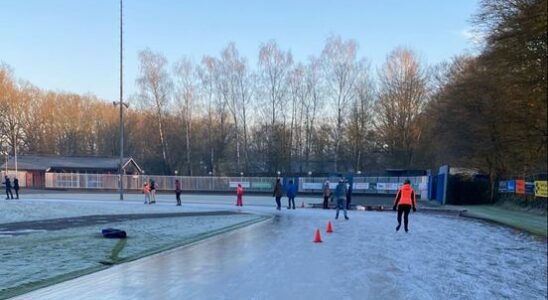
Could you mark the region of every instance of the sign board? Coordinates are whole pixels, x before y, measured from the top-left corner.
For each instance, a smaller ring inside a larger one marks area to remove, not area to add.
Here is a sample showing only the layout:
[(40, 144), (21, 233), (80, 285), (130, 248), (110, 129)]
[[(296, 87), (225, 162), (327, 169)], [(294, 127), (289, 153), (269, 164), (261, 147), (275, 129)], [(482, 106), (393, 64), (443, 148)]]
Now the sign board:
[(369, 188), (369, 183), (365, 182), (367, 183), (353, 183), (353, 189), (356, 190), (368, 190)]
[(262, 189), (271, 189), (272, 187), (272, 183), (266, 182), (252, 182), (252, 186), (253, 188)]
[(507, 192), (507, 185), (506, 181), (499, 181), (499, 192)]
[(541, 197), (548, 198), (548, 181), (535, 181), (535, 197)]
[(510, 180), (506, 182), (507, 184), (507, 192), (514, 192), (515, 190), (515, 182), (514, 180)]
[(236, 188), (240, 183), (243, 188), (248, 188), (250, 187), (250, 183), (248, 182), (232, 181), (230, 182), (229, 183), (229, 187), (232, 188)]
[(396, 191), (399, 189), (400, 185), (400, 183), (377, 183), (377, 190), (392, 190)]
[(525, 194), (525, 181), (523, 180), (516, 180), (515, 183), (516, 183), (516, 187), (515, 190), (516, 194)]
[(534, 182), (525, 182), (525, 193), (529, 195), (534, 195), (535, 193), (535, 186)]
[(400, 186), (400, 184), (398, 183), (390, 183), (388, 189), (391, 190), (398, 190)]
[(322, 190), (323, 188), (323, 184), (321, 183), (306, 182), (302, 183), (302, 188), (306, 190), (308, 189), (311, 190)]

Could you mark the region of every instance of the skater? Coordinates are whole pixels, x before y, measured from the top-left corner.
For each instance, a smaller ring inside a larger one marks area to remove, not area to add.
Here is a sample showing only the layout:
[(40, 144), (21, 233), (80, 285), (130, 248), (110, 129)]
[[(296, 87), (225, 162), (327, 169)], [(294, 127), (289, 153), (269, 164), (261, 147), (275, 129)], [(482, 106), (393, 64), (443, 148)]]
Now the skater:
[(352, 193), (353, 188), (352, 187), (353, 183), (351, 179), (350, 181), (347, 181), (347, 185), (346, 202), (346, 209), (349, 210), (350, 210), (351, 201)]
[(10, 199), (10, 195), (11, 195), (11, 199), (15, 199), (13, 198), (13, 194), (11, 190), (12, 186), (11, 187), (11, 182), (8, 176), (6, 174), (5, 178), (5, 182), (2, 184), (5, 184), (6, 194), (7, 195), (6, 200)]
[(275, 209), (280, 210), (281, 208), (281, 198), (283, 195), (283, 188), (279, 178), (277, 178), (276, 181), (274, 190), (273, 195), (273, 197), (275, 197), (277, 208)]
[(236, 206), (243, 206), (243, 198), (244, 190), (240, 183), (239, 185), (238, 183), (237, 189), (236, 187), (237, 201)]
[(297, 191), (297, 187), (293, 182), (293, 180), (289, 180), (289, 182), (288, 187), (286, 192), (288, 199), (288, 205), (287, 209), (291, 209), (291, 208), (295, 209), (295, 199)]
[(347, 215), (347, 211), (345, 203), (346, 194), (347, 192), (347, 188), (346, 183), (345, 183), (343, 178), (341, 177), (335, 191), (335, 195), (337, 203), (336, 216), (335, 220), (336, 219), (338, 219), (339, 214), (339, 210), (342, 209), (344, 210), (344, 216), (346, 220), (350, 220), (349, 219)]
[(150, 179), (150, 183), (149, 187), (150, 191), (150, 199), (149, 204), (155, 204), (156, 202), (156, 190), (155, 181), (152, 179)]
[(323, 195), (324, 199), (323, 202), (323, 209), (329, 209), (329, 205), (328, 201), (329, 201), (332, 195), (332, 190), (331, 192), (329, 180), (326, 180), (323, 187)]
[(150, 200), (150, 190), (149, 185), (146, 181), (143, 186), (143, 189), (142, 193), (144, 194), (145, 198), (144, 204), (149, 204)]
[(395, 231), (399, 231), (401, 224), (401, 219), (403, 213), (404, 215), (404, 226), (405, 232), (408, 232), (408, 216), (410, 212), (411, 208), (416, 212), (416, 202), (414, 190), (411, 186), (410, 181), (406, 179), (403, 185), (399, 190), (396, 196), (395, 202), (393, 208), (394, 211), (398, 210), (397, 217), (398, 224)]
[(19, 199), (19, 180), (16, 178), (14, 178), (14, 188), (16, 195), (16, 199)]
[(181, 206), (181, 201), (180, 197), (181, 193), (181, 185), (178, 179), (176, 179), (175, 182), (175, 186), (176, 202), (176, 206)]

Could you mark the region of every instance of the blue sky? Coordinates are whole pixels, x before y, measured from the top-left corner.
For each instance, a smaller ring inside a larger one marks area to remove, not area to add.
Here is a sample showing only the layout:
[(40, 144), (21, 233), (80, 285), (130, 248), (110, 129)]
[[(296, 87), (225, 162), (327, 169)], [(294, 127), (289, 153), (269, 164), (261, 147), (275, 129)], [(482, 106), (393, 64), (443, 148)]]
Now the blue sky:
[[(368, 59), (374, 69), (382, 64), (387, 54), (395, 47), (406, 46), (416, 51), (425, 62), (432, 64), (448, 59), (457, 54), (475, 51), (475, 46), (469, 39), (471, 25), (469, 21), (478, 6), (478, 0), (447, 1), (437, 0), (408, 0), (346, 1), (308, 0), (246, 1), (242, 0), (166, 1), (124, 0), (124, 84), (126, 96), (136, 92), (135, 81), (138, 71), (137, 52), (147, 47), (165, 55), (171, 63), (186, 55), (198, 63), (204, 54), (216, 56), (230, 41), (235, 42), (238, 49), (255, 67), (260, 43), (275, 39), (282, 49), (290, 49), (295, 59), (304, 62), (311, 55), (319, 56), (327, 37), (333, 35), (355, 39), (360, 46), (359, 55)], [(118, 99), (119, 66), (119, 0), (0, 0), (0, 61), (11, 66), (17, 76), (45, 89), (81, 93), (92, 93), (107, 100)]]

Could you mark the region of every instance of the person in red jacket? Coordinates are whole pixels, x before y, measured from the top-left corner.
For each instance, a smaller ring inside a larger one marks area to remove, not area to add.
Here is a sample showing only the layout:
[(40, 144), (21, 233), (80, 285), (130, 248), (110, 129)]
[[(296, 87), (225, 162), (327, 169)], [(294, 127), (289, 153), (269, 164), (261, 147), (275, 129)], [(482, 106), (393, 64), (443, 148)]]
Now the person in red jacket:
[(400, 229), (401, 225), (401, 221), (402, 213), (404, 216), (404, 226), (405, 232), (408, 232), (408, 216), (412, 207), (414, 213), (416, 210), (416, 205), (415, 192), (411, 186), (410, 181), (406, 179), (403, 185), (399, 190), (396, 196), (395, 202), (393, 208), (394, 211), (398, 210), (397, 218), (398, 224), (396, 228), (396, 232)]
[(243, 206), (243, 201), (242, 201), (244, 190), (240, 183), (238, 185), (236, 190), (237, 196), (237, 201), (236, 206)]

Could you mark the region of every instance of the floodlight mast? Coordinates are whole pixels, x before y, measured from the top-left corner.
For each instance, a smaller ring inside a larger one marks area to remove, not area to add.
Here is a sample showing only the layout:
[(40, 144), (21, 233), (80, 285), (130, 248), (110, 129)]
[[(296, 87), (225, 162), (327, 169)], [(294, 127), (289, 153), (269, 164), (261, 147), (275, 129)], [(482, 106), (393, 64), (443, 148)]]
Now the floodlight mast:
[(120, 118), (120, 151), (119, 174), (119, 186), (120, 200), (124, 200), (123, 177), (123, 155), (124, 139), (123, 116), (123, 109), (124, 105), (123, 100), (123, 13), (122, 15), (123, 9), (123, 0), (120, 0), (120, 93), (119, 106), (120, 112), (119, 110)]

